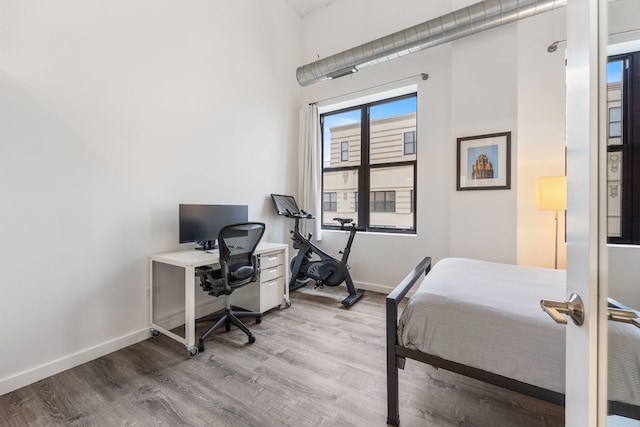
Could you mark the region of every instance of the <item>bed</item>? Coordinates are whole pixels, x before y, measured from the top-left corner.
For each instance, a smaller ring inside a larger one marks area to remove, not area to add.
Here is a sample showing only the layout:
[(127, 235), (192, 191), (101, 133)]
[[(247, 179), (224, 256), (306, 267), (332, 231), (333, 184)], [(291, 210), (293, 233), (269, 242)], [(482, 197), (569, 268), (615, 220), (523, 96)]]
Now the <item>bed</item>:
[[(445, 258), (431, 268), (431, 259), (427, 257), (421, 261), (386, 298), (388, 424), (399, 425), (398, 370), (403, 368), (406, 357), (560, 405), (564, 405), (565, 326), (557, 324), (539, 307), (541, 298), (562, 301), (566, 298), (566, 271), (512, 265), (460, 258)], [(640, 420), (640, 329), (628, 323), (610, 322), (609, 345), (625, 351), (609, 352), (609, 384), (616, 384), (609, 391), (609, 412)], [(420, 284), (398, 318), (398, 304), (416, 283)]]

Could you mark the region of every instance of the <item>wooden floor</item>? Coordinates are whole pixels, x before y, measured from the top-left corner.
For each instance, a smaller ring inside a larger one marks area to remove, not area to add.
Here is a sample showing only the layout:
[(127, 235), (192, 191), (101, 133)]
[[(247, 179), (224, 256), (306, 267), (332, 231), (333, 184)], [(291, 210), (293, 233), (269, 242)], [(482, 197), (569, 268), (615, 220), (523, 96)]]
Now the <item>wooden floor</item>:
[[(292, 293), (292, 308), (268, 312), (260, 325), (249, 323), (257, 339), (254, 344), (248, 344), (246, 336), (236, 329), (215, 334), (208, 340), (205, 352), (189, 360), (184, 346), (164, 336), (144, 341), (0, 397), (0, 426), (158, 426), (386, 426), (386, 400), (384, 295), (369, 292), (351, 309), (342, 308), (340, 302), (346, 292), (344, 286), (319, 290), (303, 288)], [(442, 371), (408, 360), (404, 371), (400, 371), (400, 415), (402, 426), (563, 426), (563, 408)]]

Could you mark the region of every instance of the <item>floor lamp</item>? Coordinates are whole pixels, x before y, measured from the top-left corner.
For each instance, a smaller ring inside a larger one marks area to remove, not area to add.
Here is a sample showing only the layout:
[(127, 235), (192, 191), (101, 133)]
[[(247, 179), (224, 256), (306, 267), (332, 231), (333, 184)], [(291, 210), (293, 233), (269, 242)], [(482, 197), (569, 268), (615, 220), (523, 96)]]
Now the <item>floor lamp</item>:
[(557, 269), (558, 254), (558, 210), (566, 210), (567, 200), (567, 187), (566, 176), (552, 176), (548, 177), (542, 177), (537, 180), (537, 208), (543, 210), (555, 210), (555, 245), (554, 268)]

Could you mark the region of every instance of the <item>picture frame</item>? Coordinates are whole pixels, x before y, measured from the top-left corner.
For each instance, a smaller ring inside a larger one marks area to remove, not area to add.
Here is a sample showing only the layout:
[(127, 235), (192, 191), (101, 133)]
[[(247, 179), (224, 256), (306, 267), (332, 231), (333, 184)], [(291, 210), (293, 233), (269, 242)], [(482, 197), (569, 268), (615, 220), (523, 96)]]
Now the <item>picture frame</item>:
[(474, 190), (493, 190), (510, 189), (511, 181), (511, 131), (489, 134), (457, 138), (457, 191)]

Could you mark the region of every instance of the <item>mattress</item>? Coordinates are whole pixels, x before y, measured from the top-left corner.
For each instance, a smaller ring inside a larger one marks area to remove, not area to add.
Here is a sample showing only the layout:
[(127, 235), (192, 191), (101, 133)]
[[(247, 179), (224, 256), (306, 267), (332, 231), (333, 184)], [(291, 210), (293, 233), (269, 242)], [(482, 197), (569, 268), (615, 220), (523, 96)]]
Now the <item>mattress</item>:
[[(398, 343), (403, 346), (560, 393), (565, 392), (565, 326), (555, 323), (540, 307), (540, 299), (545, 299), (562, 301), (566, 299), (566, 271), (503, 264), (469, 259), (447, 258), (437, 263), (408, 302), (399, 320), (398, 331)], [(610, 349), (609, 362), (609, 399), (640, 406), (640, 329), (629, 324), (609, 322), (609, 339)]]

